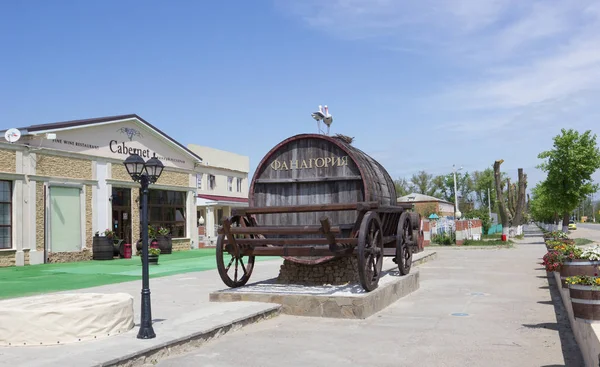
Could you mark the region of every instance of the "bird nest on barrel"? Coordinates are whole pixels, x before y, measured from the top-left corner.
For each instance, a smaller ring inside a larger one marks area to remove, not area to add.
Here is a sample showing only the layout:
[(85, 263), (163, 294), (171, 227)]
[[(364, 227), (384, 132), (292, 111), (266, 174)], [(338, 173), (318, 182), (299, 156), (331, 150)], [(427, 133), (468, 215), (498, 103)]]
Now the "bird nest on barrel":
[(335, 137), (347, 143), (347, 144), (351, 144), (353, 142), (354, 138), (346, 135), (341, 134), (337, 133), (339, 134), (335, 134)]

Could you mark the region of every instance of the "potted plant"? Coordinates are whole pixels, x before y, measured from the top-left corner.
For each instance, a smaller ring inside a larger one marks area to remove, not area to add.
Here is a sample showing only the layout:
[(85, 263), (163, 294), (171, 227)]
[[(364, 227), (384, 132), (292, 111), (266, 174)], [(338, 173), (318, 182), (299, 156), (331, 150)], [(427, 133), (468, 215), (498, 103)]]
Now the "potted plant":
[(161, 249), (161, 253), (166, 254), (171, 254), (172, 252), (172, 240), (170, 235), (169, 234), (170, 232), (168, 228), (164, 227), (160, 226), (162, 227), (159, 227), (157, 232), (156, 239), (158, 243), (158, 247)]
[(587, 275), (578, 275), (565, 278), (569, 288), (569, 293), (574, 316), (577, 319), (587, 322), (596, 322), (600, 321), (600, 278), (596, 272), (593, 276)]
[[(155, 227), (151, 225), (148, 225), (148, 237), (149, 245), (152, 246), (158, 246), (158, 242), (156, 239), (156, 234), (157, 232)], [(137, 241), (136, 246), (137, 251), (140, 252), (142, 249), (142, 234), (140, 231), (140, 239)]]
[(592, 276), (597, 273), (600, 265), (600, 246), (595, 246), (582, 249), (576, 246), (567, 244), (562, 244), (555, 247), (545, 255), (542, 263), (546, 268), (547, 271), (560, 271), (561, 282), (563, 288), (567, 288), (566, 278), (572, 276), (579, 276), (583, 275)]
[(100, 235), (100, 231), (96, 231), (93, 238), (92, 249), (93, 254), (92, 259), (95, 260), (112, 260), (114, 255), (114, 248), (112, 236), (113, 232), (107, 229)]
[[(149, 265), (157, 265), (158, 263), (158, 259), (161, 252), (161, 250), (157, 247), (149, 247), (148, 252), (148, 261)], [(137, 253), (137, 256), (139, 256), (141, 261), (143, 262), (142, 254), (142, 250)]]

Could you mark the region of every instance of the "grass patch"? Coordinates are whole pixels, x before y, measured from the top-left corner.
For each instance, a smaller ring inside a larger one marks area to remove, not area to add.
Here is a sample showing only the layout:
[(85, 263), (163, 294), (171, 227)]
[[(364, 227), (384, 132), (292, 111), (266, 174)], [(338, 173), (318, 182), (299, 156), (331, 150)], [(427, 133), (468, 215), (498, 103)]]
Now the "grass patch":
[(575, 238), (574, 241), (575, 241), (575, 245), (578, 246), (588, 245), (589, 244), (594, 243), (594, 241), (588, 239), (582, 238)]
[[(0, 268), (0, 299), (41, 294), (45, 293), (80, 289), (141, 279), (142, 266), (140, 256), (134, 256), (130, 259), (98, 260), (84, 261), (80, 262), (31, 265), (16, 267)], [(176, 252), (159, 256), (159, 265), (149, 265), (150, 278), (154, 278), (186, 273), (216, 269), (215, 249), (209, 248)], [(278, 257), (265, 257), (256, 257), (256, 261), (271, 260)]]
[(486, 234), (482, 235), (482, 239), (500, 239), (501, 237), (501, 233), (495, 233), (493, 234)]
[(496, 240), (465, 240), (462, 246), (503, 246), (508, 247), (513, 245), (514, 243), (513, 241), (509, 239), (508, 241)]

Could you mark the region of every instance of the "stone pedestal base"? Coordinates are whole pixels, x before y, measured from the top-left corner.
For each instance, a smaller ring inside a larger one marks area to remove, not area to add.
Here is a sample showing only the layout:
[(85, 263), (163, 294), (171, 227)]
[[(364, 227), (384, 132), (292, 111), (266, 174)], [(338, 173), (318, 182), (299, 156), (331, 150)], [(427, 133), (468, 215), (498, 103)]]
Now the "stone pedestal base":
[(281, 267), (277, 282), (281, 284), (320, 285), (340, 285), (355, 282), (359, 282), (358, 269), (358, 260), (354, 257), (343, 257), (319, 264), (310, 265), (293, 262), (286, 259)]

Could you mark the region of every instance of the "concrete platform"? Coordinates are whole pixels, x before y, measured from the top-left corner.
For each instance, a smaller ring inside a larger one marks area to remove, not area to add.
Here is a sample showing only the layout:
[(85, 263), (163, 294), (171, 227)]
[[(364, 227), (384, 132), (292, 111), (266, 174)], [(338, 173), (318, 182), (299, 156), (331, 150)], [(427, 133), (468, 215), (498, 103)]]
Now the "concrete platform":
[[(280, 304), (282, 313), (291, 315), (335, 318), (364, 319), (384, 309), (401, 298), (419, 289), (419, 270), (413, 267), (410, 274), (401, 277), (396, 267), (386, 269), (380, 279), (378, 288), (371, 292), (364, 291), (360, 284), (308, 286), (289, 284), (278, 284), (274, 278), (264, 281), (253, 283), (240, 288), (226, 289), (210, 293), (209, 298), (210, 302), (230, 302), (243, 301), (260, 302)], [(434, 252), (424, 252), (414, 255), (415, 265), (434, 259), (438, 255)]]

